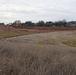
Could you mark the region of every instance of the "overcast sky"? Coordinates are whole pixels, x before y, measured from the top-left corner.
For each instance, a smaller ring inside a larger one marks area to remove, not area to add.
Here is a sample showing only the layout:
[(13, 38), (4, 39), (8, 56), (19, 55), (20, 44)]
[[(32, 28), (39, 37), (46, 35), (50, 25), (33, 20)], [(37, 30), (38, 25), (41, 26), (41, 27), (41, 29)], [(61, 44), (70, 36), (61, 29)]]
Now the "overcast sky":
[(14, 22), (16, 20), (21, 20), (21, 22), (31, 21), (36, 22), (40, 20), (49, 21), (56, 21), (64, 19), (69, 20), (76, 20), (76, 0), (0, 0), (0, 22), (6, 22), (4, 23)]

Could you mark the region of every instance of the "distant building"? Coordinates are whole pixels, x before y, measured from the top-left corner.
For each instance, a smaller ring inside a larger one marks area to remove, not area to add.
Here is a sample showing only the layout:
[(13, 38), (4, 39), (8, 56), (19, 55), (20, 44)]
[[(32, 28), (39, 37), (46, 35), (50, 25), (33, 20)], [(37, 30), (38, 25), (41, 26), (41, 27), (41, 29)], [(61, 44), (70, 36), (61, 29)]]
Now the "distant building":
[(13, 24), (11, 23), (6, 24), (9, 25), (9, 26)]
[(74, 23), (74, 24), (69, 22), (69, 24), (68, 22), (66, 26), (71, 27), (76, 27), (76, 23)]

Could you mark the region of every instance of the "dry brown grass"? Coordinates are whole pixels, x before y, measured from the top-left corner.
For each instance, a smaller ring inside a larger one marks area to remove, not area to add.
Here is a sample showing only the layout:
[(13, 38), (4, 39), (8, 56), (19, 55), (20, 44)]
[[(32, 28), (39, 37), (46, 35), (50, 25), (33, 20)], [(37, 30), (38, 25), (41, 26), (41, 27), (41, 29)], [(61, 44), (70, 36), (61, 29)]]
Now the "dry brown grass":
[(0, 29), (0, 39), (5, 38), (15, 37), (19, 36), (32, 34), (44, 32), (45, 31), (32, 31), (24, 30), (12, 29)]
[(76, 47), (76, 40), (72, 40), (74, 39), (70, 40), (62, 41), (62, 43), (69, 46)]
[(36, 44), (45, 45), (50, 44), (48, 45), (53, 45), (57, 44), (56, 41), (57, 40), (51, 39), (45, 39), (43, 38), (42, 40), (38, 40), (36, 43)]
[(62, 44), (64, 44), (68, 46), (76, 47), (76, 32), (72, 32), (72, 33), (66, 35), (62, 37), (61, 42), (62, 40)]
[[(49, 43), (51, 42), (52, 43), (56, 41), (57, 40), (50, 42), (52, 41), (48, 41), (44, 40), (37, 42), (40, 44), (31, 44), (12, 42), (4, 40), (2, 42), (0, 39), (0, 75), (76, 75), (76, 48), (65, 46), (61, 46), (61, 45), (59, 46), (55, 44), (54, 45), (52, 44), (51, 46)], [(61, 42), (62, 41), (64, 41), (68, 39), (68, 37), (72, 39), (73, 38), (68, 36), (66, 37), (62, 40), (61, 38)], [(27, 33), (24, 31), (25, 34), (36, 33), (34, 32), (29, 32)], [(21, 33), (21, 30), (19, 34), (22, 33), (21, 35), (23, 34), (24, 36), (23, 31)], [(48, 44), (50, 45), (45, 45)], [(14, 33), (16, 33), (15, 31)], [(40, 45), (41, 44), (43, 45)]]
[(38, 45), (24, 44), (25, 45), (21, 44), (16, 43), (18, 44), (16, 44), (5, 42), (5, 44), (1, 42), (0, 43), (0, 75), (76, 75), (76, 50), (71, 48), (67, 48), (55, 46)]

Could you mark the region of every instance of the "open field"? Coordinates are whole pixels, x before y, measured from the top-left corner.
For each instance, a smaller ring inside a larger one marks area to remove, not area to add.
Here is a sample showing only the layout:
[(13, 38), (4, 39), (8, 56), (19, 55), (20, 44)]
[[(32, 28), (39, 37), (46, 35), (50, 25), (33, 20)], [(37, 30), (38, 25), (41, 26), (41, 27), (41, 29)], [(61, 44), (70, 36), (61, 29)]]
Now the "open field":
[(2, 27), (4, 28), (0, 28), (0, 39), (5, 38), (15, 37), (25, 35), (33, 34), (37, 33), (41, 33), (42, 32), (42, 33), (46, 31), (40, 31), (32, 30), (33, 31), (25, 29), (24, 30), (20, 29), (12, 28)]
[[(28, 31), (26, 32), (28, 35), (21, 36), (17, 37), (7, 38), (5, 40), (16, 43), (29, 43), (34, 44), (47, 45), (66, 45), (75, 47), (76, 45), (76, 31), (60, 31), (48, 32), (44, 33), (40, 32), (36, 34), (37, 33), (32, 32), (34, 33), (31, 32), (29, 35)], [(31, 35), (31, 33), (32, 33), (32, 34)]]
[(0, 42), (0, 75), (75, 75), (76, 73), (76, 48), (64, 46), (52, 45), (41, 45), (22, 43), (14, 43), (6, 41), (5, 42), (1, 41)]
[[(11, 29), (11, 33), (16, 33), (20, 35), (16, 35), (12, 34), (16, 37), (12, 37), (10, 33), (9, 35), (11, 38), (7, 37), (9, 38), (2, 37), (0, 34), (0, 37), (3, 39), (0, 39), (0, 75), (76, 75), (76, 31), (57, 31), (49, 32), (33, 31), (20, 31), (16, 32), (16, 29), (14, 32), (14, 30), (12, 31)], [(5, 34), (5, 30), (3, 34), (4, 37)], [(9, 33), (9, 32), (10, 31), (6, 32)]]

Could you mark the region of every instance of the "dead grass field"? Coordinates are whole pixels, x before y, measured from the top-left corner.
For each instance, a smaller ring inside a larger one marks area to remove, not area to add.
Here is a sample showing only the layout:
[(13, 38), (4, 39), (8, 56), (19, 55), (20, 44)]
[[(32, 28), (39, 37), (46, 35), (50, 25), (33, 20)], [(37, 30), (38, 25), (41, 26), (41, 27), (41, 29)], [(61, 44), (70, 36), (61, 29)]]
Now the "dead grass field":
[(76, 47), (76, 32), (75, 31), (71, 31), (73, 32), (66, 35), (67, 36), (62, 37), (62, 43), (68, 46)]
[[(36, 32), (30, 31), (32, 32), (29, 31), (27, 31), (23, 33), (23, 36), (16, 37), (8, 38), (5, 40), (12, 42), (16, 43), (14, 42), (21, 43), (29, 43), (34, 44), (47, 45), (63, 45), (61, 44), (69, 46), (76, 47), (76, 31), (60, 31), (48, 32), (44, 33), (46, 32), (42, 33), (44, 32)], [(25, 35), (26, 33), (29, 34), (31, 35)], [(19, 30), (18, 32), (20, 32)], [(21, 33), (20, 35), (22, 35)], [(22, 31), (21, 32), (22, 34)], [(17, 32), (17, 34), (18, 34), (18, 33)], [(37, 33), (37, 34), (36, 35), (36, 33)]]
[(46, 31), (37, 31), (31, 30), (33, 31), (29, 30), (25, 30), (13, 29), (8, 29), (4, 28), (6, 29), (2, 28), (4, 29), (0, 29), (0, 39), (5, 38), (15, 37), (20, 36), (32, 34), (39, 33), (43, 32), (42, 33)]
[(51, 45), (41, 45), (22, 43), (23, 44), (19, 43), (6, 42), (0, 41), (0, 75), (76, 75), (76, 48), (69, 47), (63, 46), (53, 45), (49, 46)]
[[(76, 43), (72, 43), (75, 42), (76, 38), (75, 39), (76, 35), (76, 31), (66, 31), (52, 32), (46, 33), (38, 32), (20, 31), (16, 32), (16, 31), (13, 33), (18, 33), (16, 34), (18, 35), (13, 34), (15, 37), (12, 37), (11, 34), (13, 31), (12, 30), (9, 34), (9, 30), (6, 34), (8, 33), (12, 38), (6, 38), (4, 37), (5, 33), (5, 32), (6, 31), (2, 31), (3, 33), (2, 32), (3, 36), (3, 38), (2, 35), (0, 35), (1, 39), (2, 37), (3, 39), (0, 40), (0, 75), (76, 75), (76, 46), (70, 45), (69, 44), (71, 44), (71, 43), (75, 45)], [(30, 35), (25, 35), (25, 34), (29, 34)], [(20, 36), (20, 35), (24, 35), (25, 36)], [(71, 42), (68, 41), (72, 41), (73, 39), (73, 42)], [(69, 42), (68, 44), (65, 41)], [(9, 35), (5, 35), (7, 36)], [(18, 37), (16, 37), (17, 35)]]

